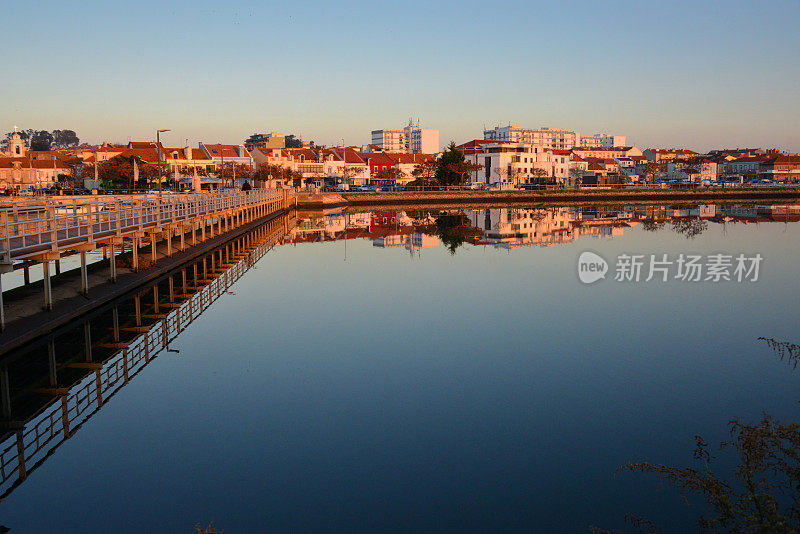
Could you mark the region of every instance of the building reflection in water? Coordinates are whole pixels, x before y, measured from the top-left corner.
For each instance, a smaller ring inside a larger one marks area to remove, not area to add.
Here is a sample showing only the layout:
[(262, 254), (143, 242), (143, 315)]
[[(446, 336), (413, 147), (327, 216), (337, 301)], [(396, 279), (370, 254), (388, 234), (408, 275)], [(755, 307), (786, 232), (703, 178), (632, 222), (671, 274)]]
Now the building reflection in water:
[(793, 222), (800, 220), (800, 205), (714, 205), (675, 208), (667, 206), (603, 206), (571, 207), (506, 208), (394, 211), (307, 215), (300, 214), (296, 227), (289, 232), (288, 241), (294, 243), (320, 242), (359, 239), (371, 240), (376, 248), (403, 248), (413, 255), (423, 249), (439, 247), (441, 231), (437, 226), (437, 218), (447, 215), (464, 214), (472, 231), (466, 233), (465, 243), (511, 249), (527, 246), (551, 246), (570, 243), (582, 238), (609, 238), (623, 235), (629, 229), (641, 224), (650, 231), (669, 225), (676, 231), (690, 237), (698, 236), (706, 226), (702, 224), (686, 225), (687, 222), (730, 224), (742, 223)]
[(124, 386), (165, 350), (171, 352), (170, 343), (239, 279), (264, 255), (276, 245), (281, 244), (289, 226), (294, 224), (293, 217), (280, 217), (228, 242), (197, 260), (186, 264), (130, 297), (123, 298), (95, 312), (78, 323), (68, 325), (32, 346), (4, 356), (0, 363), (0, 391), (2, 410), (0, 422), (0, 501), (7, 496), (46, 460)]
[(0, 500), (8, 495), (48, 458), (126, 384), (169, 347), (170, 343), (274, 246), (303, 243), (345, 241), (355, 239), (370, 240), (375, 248), (403, 248), (413, 256), (424, 250), (453, 242), (453, 235), (443, 235), (443, 229), (454, 230), (441, 220), (458, 221), (460, 243), (508, 249), (530, 246), (551, 246), (570, 243), (582, 238), (606, 238), (620, 236), (634, 226), (656, 227), (671, 224), (677, 232), (681, 221), (726, 224), (800, 221), (800, 205), (704, 205), (688, 208), (660, 206), (510, 208), (394, 211), (305, 215), (278, 218), (227, 243), (165, 276), (150, 286), (105, 307), (18, 352), (4, 355), (0, 363)]

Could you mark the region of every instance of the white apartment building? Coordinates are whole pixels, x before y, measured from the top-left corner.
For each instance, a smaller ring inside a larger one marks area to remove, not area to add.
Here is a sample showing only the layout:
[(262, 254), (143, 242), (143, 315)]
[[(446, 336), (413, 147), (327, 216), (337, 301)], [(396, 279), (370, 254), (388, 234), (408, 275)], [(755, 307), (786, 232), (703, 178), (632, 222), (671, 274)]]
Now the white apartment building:
[(417, 127), (406, 128), (406, 131), (410, 131), (411, 143), (411, 153), (435, 154), (440, 152), (439, 137), (439, 129), (424, 129), (417, 126)]
[(373, 130), (371, 133), (371, 144), (375, 145), (381, 149), (388, 152), (416, 153), (433, 154), (440, 152), (439, 141), (439, 129), (432, 129), (422, 128), (418, 125), (409, 124), (406, 128), (395, 130)]
[(398, 130), (373, 130), (371, 133), (371, 143), (384, 151), (393, 152), (401, 152), (410, 153), (410, 147), (409, 139), (404, 129)]
[(470, 176), (473, 183), (487, 184), (498, 183), (510, 183), (515, 186), (532, 182), (539, 178), (555, 178), (557, 182), (563, 182), (569, 177), (570, 159), (568, 155), (555, 153), (545, 146), (525, 143), (498, 142), (484, 144), (478, 152), (465, 155), (466, 161), (483, 166), (481, 170)]
[(498, 126), (493, 129), (484, 131), (484, 140), (510, 141), (520, 143), (525, 143), (543, 146), (552, 150), (568, 150), (580, 145), (580, 135), (574, 131), (549, 128), (545, 127), (536, 129), (524, 128), (509, 125), (502, 127)]
[(626, 136), (609, 135), (607, 134), (600, 133), (590, 136), (581, 135), (579, 145), (582, 147), (592, 148), (603, 147), (620, 147), (626, 145)]

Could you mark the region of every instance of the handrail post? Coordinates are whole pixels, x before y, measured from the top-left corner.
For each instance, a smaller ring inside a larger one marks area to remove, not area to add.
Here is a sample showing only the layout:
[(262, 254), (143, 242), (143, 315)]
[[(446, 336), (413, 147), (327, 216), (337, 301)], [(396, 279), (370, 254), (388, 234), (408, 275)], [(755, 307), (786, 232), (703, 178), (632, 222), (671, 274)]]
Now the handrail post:
[(4, 261), (11, 263), (10, 231), (9, 222), (8, 211), (3, 209), (2, 214), (2, 224), (5, 233), (3, 241), (4, 245), (4, 249), (3, 253), (7, 256)]
[(88, 239), (90, 243), (93, 242), (94, 224), (94, 216), (92, 212), (92, 206), (94, 205), (90, 203), (87, 208), (88, 232)]
[(47, 213), (48, 225), (50, 230), (51, 244), (51, 249), (56, 252), (58, 248), (58, 237), (56, 225), (55, 212), (55, 208), (51, 206), (47, 208)]
[(122, 232), (121, 224), (122, 220), (121, 214), (122, 212), (122, 204), (121, 200), (117, 200), (116, 205), (116, 221), (117, 233), (116, 231), (117, 236), (121, 236)]

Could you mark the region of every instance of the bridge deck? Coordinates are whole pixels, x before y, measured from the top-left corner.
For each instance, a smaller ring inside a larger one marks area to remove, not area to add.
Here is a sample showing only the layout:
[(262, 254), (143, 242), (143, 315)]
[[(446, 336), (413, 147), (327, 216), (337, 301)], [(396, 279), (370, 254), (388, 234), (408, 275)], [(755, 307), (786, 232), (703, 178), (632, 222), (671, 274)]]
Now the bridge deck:
[(243, 210), (267, 206), (269, 210), (267, 214), (283, 207), (283, 192), (276, 190), (253, 190), (248, 192), (226, 192), (214, 194), (165, 195), (158, 197), (154, 195), (82, 199), (67, 203), (46, 200), (41, 202), (22, 201), (18, 204), (8, 205), (0, 210), (0, 253), (6, 263), (51, 251), (68, 250), (77, 246), (115, 237), (122, 237), (138, 232), (151, 231), (201, 220), (215, 222), (213, 218)]

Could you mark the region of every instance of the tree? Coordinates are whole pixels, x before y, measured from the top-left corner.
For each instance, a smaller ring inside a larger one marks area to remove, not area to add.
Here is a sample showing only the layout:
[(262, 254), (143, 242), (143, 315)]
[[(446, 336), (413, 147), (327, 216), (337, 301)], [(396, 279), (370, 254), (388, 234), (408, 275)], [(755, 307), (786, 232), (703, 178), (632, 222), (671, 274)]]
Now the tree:
[(650, 177), (650, 181), (654, 180), (655, 176), (662, 172), (665, 168), (665, 164), (662, 162), (650, 161), (645, 164), (644, 172), (645, 176)]
[(31, 138), (30, 149), (34, 151), (43, 151), (50, 150), (51, 146), (53, 142), (53, 136), (50, 132), (42, 130), (44, 131), (36, 131)]
[[(748, 423), (736, 418), (729, 422), (729, 439), (720, 445), (719, 452), (732, 451), (738, 463), (730, 476), (726, 477), (711, 468), (716, 458), (710, 452), (708, 443), (700, 436), (695, 436), (694, 458), (698, 468), (683, 468), (645, 462), (628, 463), (618, 470), (652, 474), (670, 486), (676, 487), (686, 500), (685, 494), (696, 494), (705, 500), (710, 517), (701, 517), (698, 522), (702, 532), (736, 532), (793, 533), (800, 532), (800, 424), (795, 421), (778, 421), (765, 412), (757, 423)], [(761, 337), (780, 359), (795, 369), (800, 361), (800, 345), (768, 338)], [(653, 532), (660, 531), (651, 522), (641, 520)], [(611, 531), (594, 529), (601, 533)]]
[(506, 180), (503, 179), (508, 177), (508, 168), (506, 167), (495, 167), (493, 170), (493, 174), (497, 177), (497, 181), (502, 183)]
[(285, 136), (285, 148), (303, 148), (303, 144), (302, 139), (297, 138), (295, 135), (292, 134)]
[[(149, 183), (163, 175), (163, 167), (155, 164), (146, 163), (137, 156), (123, 156), (119, 155), (98, 165), (98, 175), (105, 188), (146, 188)], [(139, 179), (139, 183), (134, 183), (134, 160), (138, 169)], [(95, 170), (91, 168), (91, 176)]]
[(672, 227), (675, 232), (684, 236), (688, 239), (693, 239), (704, 232), (708, 226), (707, 222), (698, 218), (682, 218), (672, 221)]
[(475, 229), (470, 224), (469, 218), (464, 213), (453, 214), (449, 214), (445, 212), (436, 217), (436, 224), (437, 232), (442, 242), (449, 251), (451, 255), (455, 254), (456, 249), (462, 245), (467, 237), (474, 234)]
[(55, 130), (52, 132), (53, 140), (53, 145), (56, 147), (71, 147), (78, 146), (80, 141), (76, 133), (72, 130)]
[(350, 184), (354, 178), (363, 174), (363, 167), (348, 166), (345, 164), (342, 171), (343, 177), (346, 184)]
[(448, 167), (449, 172), (457, 176), (455, 184), (462, 185), (466, 182), (469, 175), (477, 172), (483, 169), (483, 165), (473, 163), (465, 161), (450, 163)]
[(291, 180), (291, 168), (274, 164), (260, 164), (255, 173), (255, 178), (261, 181), (268, 182), (271, 180), (277, 180), (285, 183), (287, 181)]
[(82, 185), (83, 180), (89, 178), (93, 177), (94, 167), (91, 165), (84, 164), (82, 160), (76, 158), (68, 160), (67, 165), (70, 170), (70, 175), (72, 180), (76, 186)]
[(694, 181), (693, 176), (699, 173), (697, 166), (693, 163), (686, 163), (683, 167), (683, 171), (688, 177), (690, 181)]
[[(105, 188), (113, 189), (129, 187), (132, 184), (134, 175), (134, 167), (133, 162), (135, 158), (131, 157), (117, 156), (97, 165), (98, 171), (98, 177)], [(140, 169), (140, 178), (141, 176), (141, 167)]]
[(433, 181), (438, 173), (440, 164), (438, 160), (430, 159), (422, 162), (416, 165), (412, 171), (412, 175), (417, 182), (421, 182), (421, 185), (426, 186), (430, 185)]
[(574, 176), (575, 180), (575, 185), (580, 186), (582, 182), (583, 178), (588, 172), (588, 171), (576, 166), (568, 171), (570, 175)]
[(533, 174), (535, 182), (541, 184), (547, 176), (547, 172), (545, 169), (534, 167), (531, 172)]
[(226, 180), (231, 180), (232, 187), (235, 187), (234, 178), (238, 180), (241, 179), (252, 180), (254, 172), (250, 165), (230, 162), (228, 163), (221, 164), (218, 170), (218, 176), (222, 179), (224, 184)]
[(437, 170), (436, 179), (440, 185), (445, 185), (443, 186), (458, 184), (463, 176), (454, 170), (454, 166), (465, 161), (464, 153), (456, 147), (455, 143), (452, 141), (442, 153), (439, 160), (439, 167)]
[(384, 167), (377, 172), (374, 178), (383, 182), (389, 182), (395, 184), (402, 174), (398, 168), (394, 167)]

